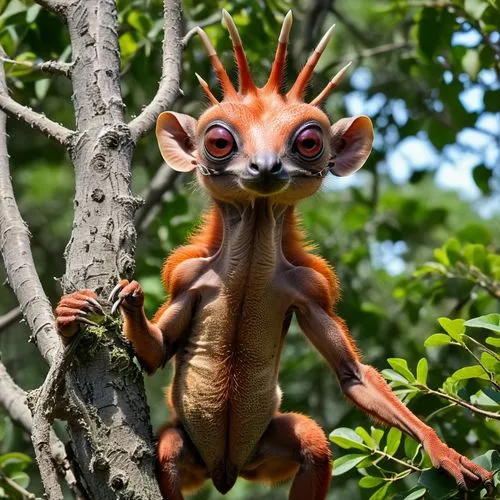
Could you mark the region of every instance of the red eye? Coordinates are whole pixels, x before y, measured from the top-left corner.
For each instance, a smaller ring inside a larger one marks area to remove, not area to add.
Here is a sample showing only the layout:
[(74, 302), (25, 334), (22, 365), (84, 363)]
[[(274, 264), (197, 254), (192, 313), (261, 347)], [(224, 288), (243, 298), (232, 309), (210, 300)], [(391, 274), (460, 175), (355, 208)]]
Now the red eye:
[(235, 140), (231, 132), (226, 128), (219, 125), (215, 125), (206, 132), (204, 139), (204, 144), (205, 150), (209, 157), (218, 160), (224, 159), (231, 154), (235, 147)]
[(321, 131), (317, 127), (311, 126), (313, 127), (308, 127), (299, 132), (295, 140), (294, 147), (297, 152), (303, 157), (307, 159), (312, 159), (318, 156), (323, 151), (323, 140)]

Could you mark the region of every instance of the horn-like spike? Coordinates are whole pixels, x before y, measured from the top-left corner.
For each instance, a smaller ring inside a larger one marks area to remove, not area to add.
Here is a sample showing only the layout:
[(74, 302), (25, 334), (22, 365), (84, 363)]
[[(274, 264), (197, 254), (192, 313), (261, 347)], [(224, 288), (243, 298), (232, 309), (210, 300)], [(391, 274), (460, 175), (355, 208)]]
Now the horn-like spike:
[(352, 60), (337, 72), (337, 73), (327, 85), (320, 93), (310, 104), (316, 106), (320, 106), (326, 99), (329, 95), (337, 86), (348, 69), (352, 65)]
[(336, 25), (333, 25), (325, 34), (309, 58), (306, 63), (289, 92), (288, 91), (287, 97), (299, 99), (303, 96), (306, 87), (317, 64), (329, 41), (332, 35), (332, 32)]
[(195, 75), (199, 82), (202, 89), (212, 104), (219, 104), (219, 102), (215, 97), (211, 91), (207, 82), (197, 73), (195, 73)]
[(201, 39), (215, 71), (217, 75), (225, 97), (228, 97), (234, 99), (238, 99), (238, 94), (227, 74), (227, 73), (206, 33), (202, 29), (198, 27), (197, 32)]
[(241, 94), (243, 95), (256, 90), (256, 88), (253, 82), (246, 56), (238, 30), (231, 15), (224, 9), (222, 9), (222, 18), (230, 36), (237, 62), (239, 77), (239, 89)]
[(292, 11), (290, 10), (286, 15), (283, 21), (275, 57), (272, 67), (270, 75), (264, 89), (273, 91), (281, 85), (285, 64), (286, 54), (290, 33), (293, 21)]

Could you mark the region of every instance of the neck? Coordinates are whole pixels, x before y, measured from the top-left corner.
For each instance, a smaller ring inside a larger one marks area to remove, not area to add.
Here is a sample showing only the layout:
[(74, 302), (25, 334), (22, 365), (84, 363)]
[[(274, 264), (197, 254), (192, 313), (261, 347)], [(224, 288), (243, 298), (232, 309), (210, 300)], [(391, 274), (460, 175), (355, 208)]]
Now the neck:
[(215, 257), (227, 275), (242, 279), (244, 274), (248, 275), (250, 271), (259, 274), (267, 274), (273, 272), (280, 263), (284, 261), (283, 250), (283, 233), (287, 211), (292, 210), (290, 206), (274, 204), (267, 198), (257, 200), (252, 204), (239, 205), (222, 202), (217, 202), (217, 208), (222, 218), (223, 228), (222, 240), (218, 251)]

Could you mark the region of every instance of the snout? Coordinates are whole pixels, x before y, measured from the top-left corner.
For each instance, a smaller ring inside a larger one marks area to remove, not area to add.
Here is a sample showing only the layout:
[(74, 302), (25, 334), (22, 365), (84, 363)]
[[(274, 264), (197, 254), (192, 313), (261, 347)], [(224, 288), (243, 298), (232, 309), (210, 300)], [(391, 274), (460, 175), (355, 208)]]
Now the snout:
[(254, 155), (250, 160), (245, 171), (240, 178), (241, 184), (244, 189), (263, 195), (270, 195), (281, 191), (286, 188), (290, 181), (290, 177), (283, 164), (279, 155), (273, 152), (263, 152)]

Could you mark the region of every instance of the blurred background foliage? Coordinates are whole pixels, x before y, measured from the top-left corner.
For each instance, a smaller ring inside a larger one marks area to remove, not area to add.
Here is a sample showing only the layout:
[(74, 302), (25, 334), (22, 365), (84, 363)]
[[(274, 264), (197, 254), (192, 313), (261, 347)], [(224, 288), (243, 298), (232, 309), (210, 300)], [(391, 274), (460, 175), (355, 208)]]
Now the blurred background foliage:
[[(424, 346), (424, 340), (438, 329), (437, 317), (468, 319), (500, 311), (500, 267), (497, 260), (500, 241), (500, 45), (498, 0), (419, 1), (251, 0), (184, 0), (185, 32), (197, 24), (204, 26), (227, 67), (234, 68), (229, 39), (220, 22), (220, 8), (227, 8), (238, 24), (257, 83), (263, 83), (268, 75), (284, 13), (292, 7), (294, 19), (288, 63), (288, 82), (292, 81), (326, 28), (336, 22), (335, 33), (311, 84), (310, 97), (320, 91), (337, 69), (350, 60), (354, 61), (349, 75), (324, 106), (332, 119), (360, 113), (370, 115), (375, 127), (375, 148), (365, 168), (350, 179), (328, 178), (323, 190), (300, 206), (307, 232), (321, 254), (334, 265), (342, 283), (343, 297), (337, 311), (346, 320), (366, 360), (381, 370), (389, 368), (386, 358), (404, 358), (413, 371), (424, 354), (428, 357), (429, 385), (435, 386), (469, 362), (467, 350)], [(67, 156), (39, 133), (9, 119), (11, 171), (19, 206), (32, 234), (33, 255), (44, 286), (54, 305), (60, 294), (57, 280), (64, 270), (64, 249), (70, 236), (72, 220), (73, 173)], [(32, 67), (38, 60), (71, 60), (68, 34), (57, 18), (29, 0), (0, 0), (0, 41), (12, 63), (6, 63), (9, 88), (15, 99), (72, 128), (71, 84), (63, 77), (42, 75)], [(140, 217), (136, 277), (146, 289), (149, 316), (164, 299), (158, 272), (166, 255), (187, 238), (208, 202), (188, 176), (170, 176), (158, 206)], [(316, 419), (328, 433), (335, 428), (370, 426), (368, 418), (344, 402), (334, 376), (293, 324), (283, 354), (280, 379), (284, 394), (283, 409), (304, 412)], [(154, 96), (160, 74), (162, 29), (161, 0), (118, 0), (123, 74), (122, 89), (130, 118)], [(444, 402), (430, 394), (410, 401), (412, 410), (431, 423), (451, 446), (471, 457), (500, 446), (500, 429), (494, 422), (454, 404), (442, 414), (438, 413)], [(0, 332), (1, 358), (17, 383), (27, 390), (40, 385), (47, 370), (33, 345), (28, 343), (29, 331), (23, 323), (14, 323)], [(183, 59), (182, 93), (173, 109), (197, 116), (208, 106), (193, 74), (196, 70), (216, 88), (216, 80), (197, 37), (188, 42)], [(164, 169), (153, 135), (138, 143), (133, 162), (133, 189), (147, 198), (152, 179)], [(170, 366), (146, 381), (154, 428), (168, 419), (163, 390), (172, 374)], [(30, 439), (0, 412), (0, 454), (14, 450), (33, 456)], [(356, 469), (334, 478), (331, 494), (352, 499), (370, 498), (374, 490), (360, 488)], [(286, 488), (272, 489), (239, 481), (226, 498), (285, 499)], [(34, 463), (15, 455), (12, 468), (31, 492), (42, 494)], [(1, 314), (17, 306), (7, 283), (0, 290)], [(386, 498), (413, 487), (405, 478), (375, 498)], [(461, 383), (462, 397), (467, 398), (486, 382), (479, 377), (472, 388)], [(208, 483), (195, 499), (216, 499), (220, 497)], [(16, 496), (2, 481), (2, 463), (13, 463), (5, 458), (0, 463), (0, 494)], [(345, 452), (332, 445), (336, 458)], [(463, 250), (473, 244), (477, 250)]]

